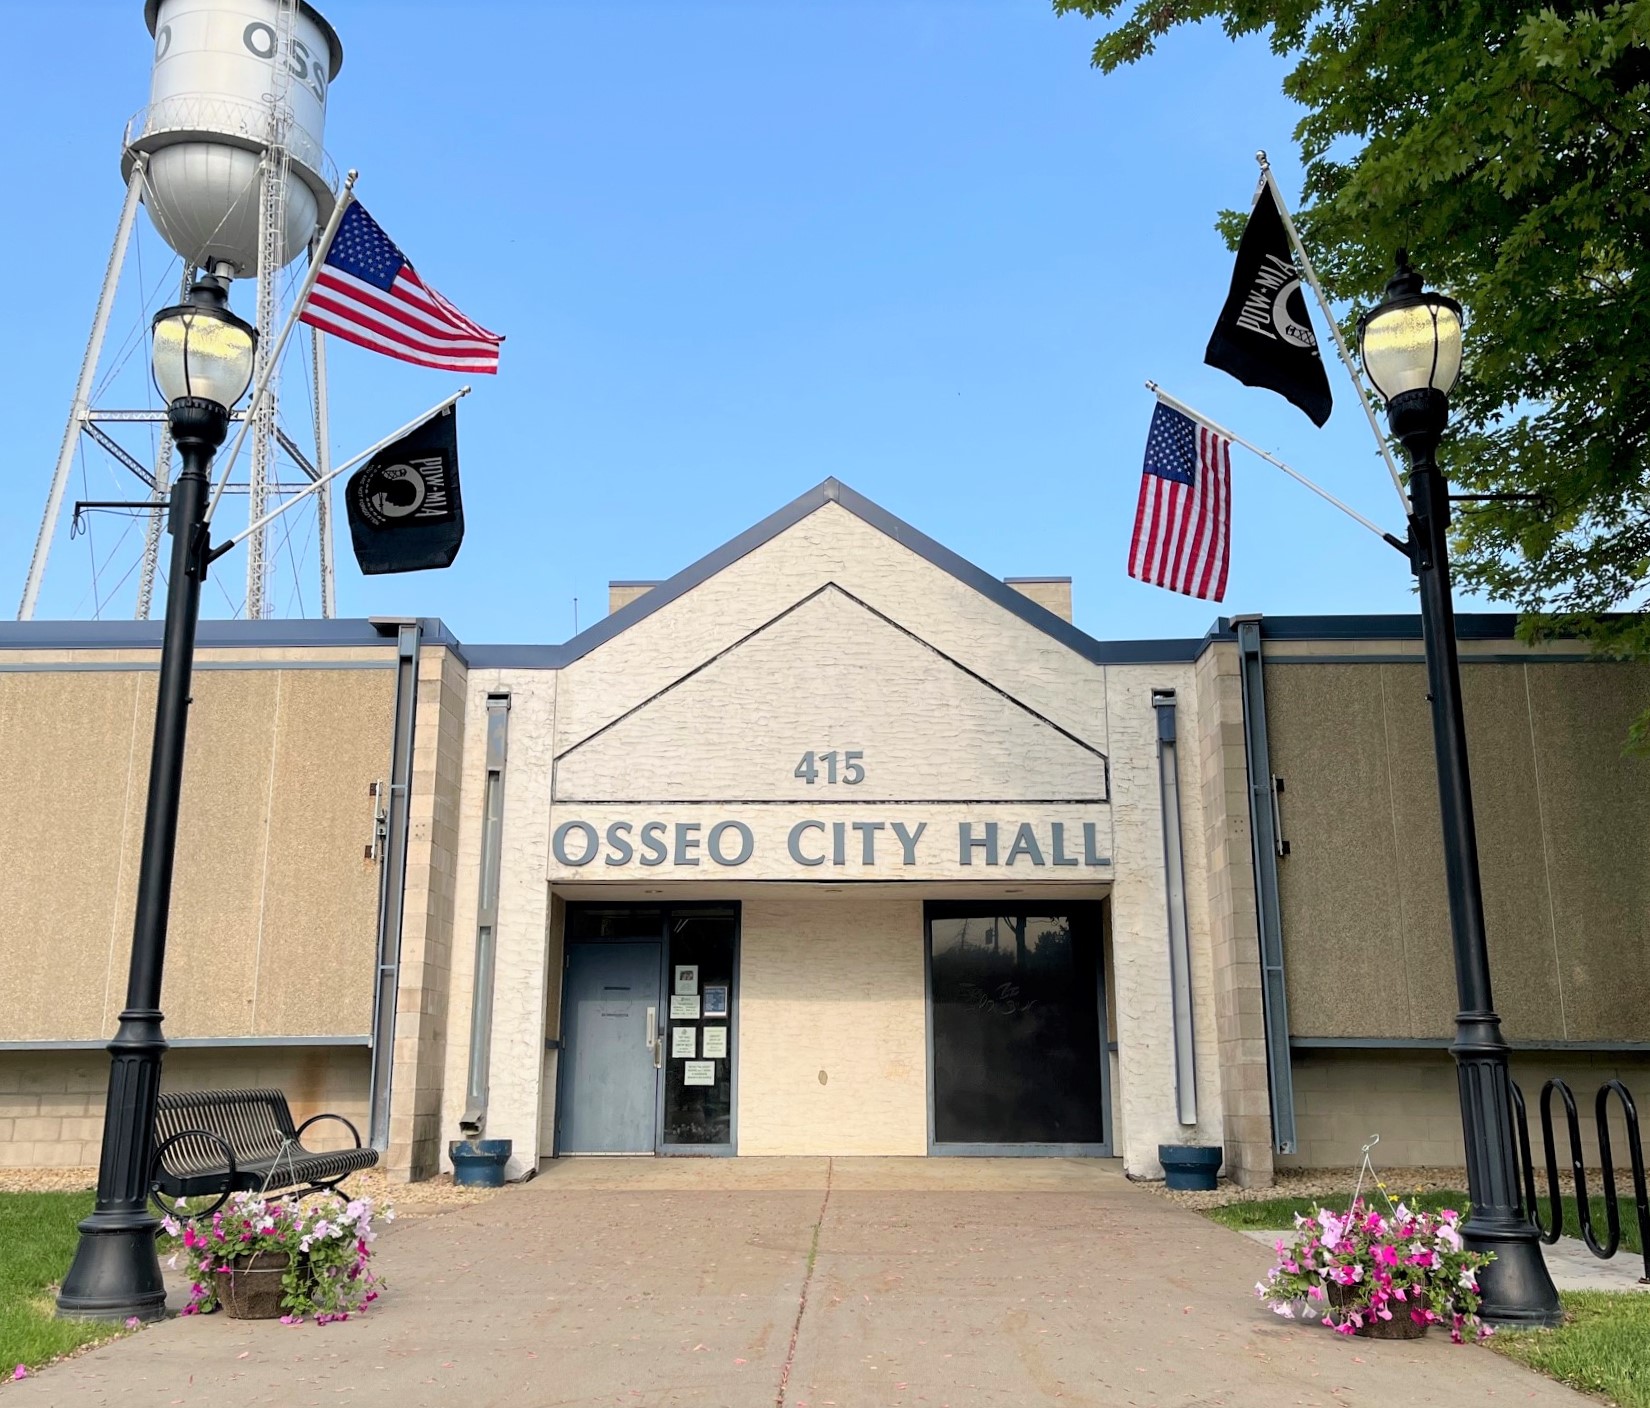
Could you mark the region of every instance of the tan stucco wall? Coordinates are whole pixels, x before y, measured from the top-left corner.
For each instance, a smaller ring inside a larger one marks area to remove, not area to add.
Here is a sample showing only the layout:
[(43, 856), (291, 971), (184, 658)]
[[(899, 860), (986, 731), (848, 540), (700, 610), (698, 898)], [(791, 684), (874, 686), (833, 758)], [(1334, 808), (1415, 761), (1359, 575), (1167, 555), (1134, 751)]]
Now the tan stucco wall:
[[(215, 668), (210, 656), (194, 676), (163, 1002), (169, 1037), (365, 1035), (370, 1022), (379, 871), (363, 854), (372, 837), (369, 784), (387, 776), (394, 675), (389, 669), (367, 668)], [(112, 669), (25, 668), (8, 652), (0, 685), (0, 844), (0, 1040), (78, 1040), (111, 1035), (124, 999), (153, 724), (156, 673), (132, 660)]]
[[(1650, 666), (1536, 661), (1525, 663), (1465, 662), (1462, 677), (1495, 1001), (1509, 1038), (1553, 1040), (1650, 1040), (1650, 759), (1622, 754), (1628, 723), (1650, 700)], [(1279, 866), (1291, 1030), (1297, 1036), (1448, 1036), (1456, 1006), (1430, 718), (1423, 668), (1409, 663), (1268, 664), (1265, 675), (1273, 770), (1285, 779), (1281, 820), (1292, 850)]]
[[(1362, 1146), (1375, 1134), (1381, 1137), (1371, 1155), (1378, 1168), (1462, 1166), (1464, 1159), (1456, 1065), (1447, 1050), (1319, 1051), (1295, 1052), (1294, 1078), (1299, 1146), (1297, 1154), (1276, 1156), (1279, 1168), (1352, 1167), (1360, 1163)], [(1517, 1052), (1512, 1057), (1512, 1076), (1526, 1096), (1536, 1168), (1543, 1168), (1538, 1102), (1544, 1081), (1561, 1076), (1574, 1092), (1581, 1117), (1584, 1157), (1589, 1167), (1598, 1163), (1593, 1100), (1600, 1085), (1615, 1077), (1639, 1094), (1650, 1089), (1650, 1053), (1592, 1054), (1557, 1052)], [(1625, 1170), (1628, 1163), (1626, 1137), (1619, 1127), (1619, 1105), (1611, 1100), (1615, 1167)], [(1555, 1128), (1561, 1172), (1569, 1168), (1568, 1140), (1561, 1103), (1554, 1097)]]
[[(94, 1167), (98, 1165), (110, 1064), (108, 1054), (101, 1049), (33, 1052), (0, 1051), (0, 1167)], [(364, 1047), (173, 1048), (164, 1058), (162, 1089), (193, 1090), (274, 1087), (285, 1091), (296, 1123), (323, 1111), (344, 1115), (367, 1137), (369, 1051)], [(348, 1140), (341, 1127), (322, 1125), (314, 1131), (313, 1147), (327, 1147), (334, 1134)]]
[(746, 1154), (921, 1155), (927, 1148), (926, 1044), (923, 909), (921, 901), (820, 894), (815, 897), (751, 900), (742, 908), (739, 996), (739, 1152)]

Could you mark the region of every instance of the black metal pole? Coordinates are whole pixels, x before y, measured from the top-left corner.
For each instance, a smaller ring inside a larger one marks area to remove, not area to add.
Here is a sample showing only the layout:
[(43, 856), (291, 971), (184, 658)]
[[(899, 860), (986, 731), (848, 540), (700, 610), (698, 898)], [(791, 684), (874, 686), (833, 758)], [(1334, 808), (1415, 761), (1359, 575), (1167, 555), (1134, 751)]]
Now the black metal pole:
[(1479, 1275), (1484, 1321), (1520, 1327), (1560, 1324), (1563, 1312), (1534, 1228), (1521, 1205), (1514, 1133), (1508, 1047), (1494, 1011), (1468, 761), (1448, 557), (1448, 485), (1434, 457), (1447, 415), (1447, 399), (1435, 390), (1396, 396), (1389, 406), (1390, 425), (1410, 455), (1411, 557), (1418, 580), (1436, 758), (1448, 896), (1459, 1006), (1452, 1052), (1457, 1064), (1471, 1211), (1461, 1230), (1470, 1249), (1493, 1252), (1496, 1259)]
[(154, 1243), (159, 1222), (149, 1205), (154, 1120), (164, 1051), (160, 1004), (182, 780), (190, 686), (201, 590), (207, 568), (205, 515), (211, 457), (225, 437), (229, 413), (215, 402), (186, 397), (171, 403), (169, 420), (182, 467), (170, 496), (171, 564), (126, 1005), (109, 1049), (112, 1058), (95, 1211), (80, 1224), (80, 1242), (56, 1303), (60, 1315), (115, 1320), (160, 1318), (165, 1312), (165, 1290)]

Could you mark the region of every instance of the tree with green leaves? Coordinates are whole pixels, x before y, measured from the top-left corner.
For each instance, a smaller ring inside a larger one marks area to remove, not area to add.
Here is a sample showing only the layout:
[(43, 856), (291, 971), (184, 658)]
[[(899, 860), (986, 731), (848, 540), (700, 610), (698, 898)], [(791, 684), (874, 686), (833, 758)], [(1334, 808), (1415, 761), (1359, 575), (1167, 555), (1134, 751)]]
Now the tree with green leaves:
[[(1452, 396), (1452, 426), (1439, 457), (1461, 492), (1540, 495), (1469, 508), (1454, 519), (1458, 579), (1524, 611), (1527, 634), (1578, 633), (1605, 655), (1650, 659), (1650, 0), (1552, 5), (1490, 0), (1143, 0), (1124, 18), (1125, 0), (1053, 0), (1054, 10), (1117, 21), (1095, 44), (1092, 62), (1106, 73), (1147, 57), (1176, 26), (1213, 20), (1233, 37), (1264, 33), (1275, 53), (1294, 61), (1283, 90), (1307, 110), (1295, 133), (1305, 165), (1305, 191), (1297, 222), (1329, 297), (1348, 303), (1347, 330), (1379, 296), (1401, 245), (1430, 283), (1459, 299), (1468, 311), (1467, 360)], [(1228, 213), (1220, 223), (1234, 243), (1245, 213)], [(1649, 712), (1634, 728), (1638, 743), (1650, 745)]]

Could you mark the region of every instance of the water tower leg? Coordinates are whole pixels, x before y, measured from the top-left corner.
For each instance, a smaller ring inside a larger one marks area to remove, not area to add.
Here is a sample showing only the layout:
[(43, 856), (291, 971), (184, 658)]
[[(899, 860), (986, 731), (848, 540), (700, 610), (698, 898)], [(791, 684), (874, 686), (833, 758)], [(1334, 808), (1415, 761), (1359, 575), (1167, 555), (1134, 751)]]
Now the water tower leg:
[(89, 399), (142, 190), (145, 159), (138, 154), (133, 167), (84, 356), (77, 385), (18, 613), (18, 620), (29, 620), (33, 617), (76, 445), (89, 408)]
[[(325, 346), (325, 336), (319, 329), (311, 327), (312, 344), (315, 429), (315, 463), (318, 474), (323, 478), (330, 473), (330, 437)], [(324, 620), (335, 617), (335, 598), (331, 487), (327, 484), (314, 494), (321, 583), (321, 615)]]
[[(146, 526), (145, 541), (134, 620), (148, 620), (151, 610), (162, 535), (166, 518), (164, 506), (169, 491), (173, 453), (173, 443), (170, 422), (168, 418), (162, 421), (154, 471), (154, 486), (150, 497), (151, 505)], [(185, 302), (197, 276), (197, 266), (186, 261), (182, 277), (179, 302)]]

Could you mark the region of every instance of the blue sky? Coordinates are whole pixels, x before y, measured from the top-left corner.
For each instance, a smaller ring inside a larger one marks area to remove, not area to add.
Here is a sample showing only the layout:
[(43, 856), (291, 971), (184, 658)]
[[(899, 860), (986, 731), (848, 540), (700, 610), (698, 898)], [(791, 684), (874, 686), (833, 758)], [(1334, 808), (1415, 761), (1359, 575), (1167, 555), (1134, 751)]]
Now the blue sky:
[[(1222, 608), (1130, 582), (1123, 570), (1151, 404), (1148, 377), (1310, 474), (1387, 528), (1400, 527), (1397, 499), (1338, 367), (1331, 372), (1338, 408), (1321, 433), (1288, 404), (1200, 364), (1232, 267), (1212, 222), (1253, 193), (1255, 148), (1268, 148), (1291, 200), (1300, 187), (1279, 63), (1258, 40), (1233, 43), (1213, 29), (1175, 34), (1146, 65), (1106, 78), (1087, 65), (1096, 27), (1028, 0), (547, 0), (525, 5), (332, 0), (321, 7), (343, 36), (346, 62), (329, 99), (327, 145), (339, 166), (360, 168), (359, 196), (427, 278), (480, 322), (507, 332), (501, 376), (479, 380), (460, 417), (467, 542), (449, 571), (363, 579), (339, 530), (338, 614), (438, 614), (468, 642), (560, 640), (604, 612), (607, 580), (665, 577), (831, 474), (997, 575), (1070, 574), (1078, 626), (1111, 639), (1202, 634), (1218, 613), (1411, 611), (1408, 570), (1395, 552), (1260, 461), (1234, 450), (1234, 565)], [(5, 157), (13, 214), (0, 235), (0, 259), (14, 271), (13, 328), (5, 353), (8, 511), (0, 525), (0, 610), (15, 611), (120, 201), (119, 134), (147, 97), (150, 47), (139, 0), (81, 1), (8, 12), (14, 65), (0, 95), (5, 131), (35, 134)], [(332, 453), (348, 456), (438, 399), (461, 379), (331, 344)], [(126, 398), (146, 396), (138, 287), (165, 287), (168, 252), (142, 217), (109, 344), (138, 349), (116, 382)], [(93, 615), (91, 558), (63, 523), (46, 577), (40, 617)], [(138, 535), (108, 516), (93, 526), (103, 615), (130, 616)], [(67, 497), (126, 497), (135, 485), (89, 454)], [(240, 552), (221, 561), (204, 612), (231, 616), (245, 595)], [(319, 614), (311, 570), (277, 585), (279, 614)], [(302, 386), (288, 390), (288, 420), (308, 415)], [(312, 563), (314, 547), (296, 538), (275, 550)], [(27, 315), (31, 285), (50, 314)], [(234, 299), (250, 316), (250, 283)]]

